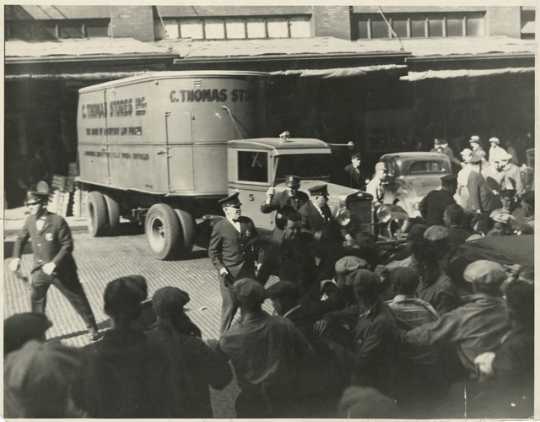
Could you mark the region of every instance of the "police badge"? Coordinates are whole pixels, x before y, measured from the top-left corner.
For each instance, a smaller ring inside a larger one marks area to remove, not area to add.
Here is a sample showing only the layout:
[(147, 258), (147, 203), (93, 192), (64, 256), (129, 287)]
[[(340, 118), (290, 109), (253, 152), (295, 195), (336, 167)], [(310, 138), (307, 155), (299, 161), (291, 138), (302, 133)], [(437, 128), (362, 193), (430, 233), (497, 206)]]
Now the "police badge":
[(45, 240), (50, 242), (51, 241), (53, 240), (53, 234), (49, 232), (48, 231), (45, 235)]

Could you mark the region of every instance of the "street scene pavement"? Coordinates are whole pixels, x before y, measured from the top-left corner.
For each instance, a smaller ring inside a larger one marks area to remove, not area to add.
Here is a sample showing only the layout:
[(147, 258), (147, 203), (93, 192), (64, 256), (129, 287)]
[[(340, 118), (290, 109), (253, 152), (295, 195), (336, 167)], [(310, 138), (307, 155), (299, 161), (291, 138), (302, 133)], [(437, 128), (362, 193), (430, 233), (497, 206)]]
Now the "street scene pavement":
[[(75, 247), (74, 254), (79, 270), (79, 275), (101, 330), (109, 326), (108, 318), (103, 311), (102, 295), (107, 283), (117, 277), (133, 274), (143, 275), (147, 279), (150, 298), (157, 289), (166, 286), (175, 286), (190, 293), (191, 301), (186, 307), (188, 316), (201, 328), (204, 339), (218, 338), (218, 332), (221, 301), (216, 273), (204, 249), (195, 248), (190, 258), (176, 261), (159, 261), (152, 255), (144, 234), (130, 225), (123, 225), (123, 234), (113, 237), (91, 238), (88, 233), (73, 231)], [(74, 346), (83, 346), (88, 342), (83, 322), (59, 291), (52, 287), (48, 293), (47, 314), (54, 325), (47, 333), (49, 339), (60, 339), (66, 344)], [(26, 285), (6, 268), (10, 259), (6, 258), (4, 264), (4, 318), (16, 313), (30, 311), (30, 303), (29, 292)], [(233, 403), (237, 393), (237, 384), (233, 381), (227, 388), (221, 391), (211, 391), (215, 417), (226, 418), (235, 416)], [(28, 275), (32, 261), (31, 251), (28, 247), (22, 259), (22, 274)], [(5, 257), (10, 257), (15, 237), (11, 235), (4, 240)]]

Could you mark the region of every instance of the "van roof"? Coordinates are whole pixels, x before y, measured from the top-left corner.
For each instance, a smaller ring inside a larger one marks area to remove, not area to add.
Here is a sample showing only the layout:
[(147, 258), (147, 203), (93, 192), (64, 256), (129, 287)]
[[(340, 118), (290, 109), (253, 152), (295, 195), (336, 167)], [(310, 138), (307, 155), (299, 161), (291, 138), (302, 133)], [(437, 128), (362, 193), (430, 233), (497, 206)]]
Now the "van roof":
[(329, 145), (320, 139), (312, 138), (288, 138), (287, 141), (282, 141), (281, 138), (275, 137), (277, 138), (257, 138), (237, 140), (232, 140), (228, 142), (229, 147), (240, 149), (245, 148), (252, 149), (269, 150), (277, 153), (281, 150), (316, 149), (323, 149), (331, 152)]
[(435, 152), (414, 151), (410, 152), (405, 152), (387, 153), (380, 157), (380, 159), (389, 158), (403, 158), (424, 160), (435, 159), (441, 159), (445, 160), (449, 158), (446, 154)]
[(97, 84), (79, 89), (79, 93), (91, 92), (92, 91), (132, 84), (138, 82), (149, 81), (161, 79), (194, 78), (228, 77), (269, 77), (269, 73), (250, 71), (232, 71), (218, 70), (212, 71), (206, 70), (204, 71), (163, 71), (143, 72), (137, 75)]

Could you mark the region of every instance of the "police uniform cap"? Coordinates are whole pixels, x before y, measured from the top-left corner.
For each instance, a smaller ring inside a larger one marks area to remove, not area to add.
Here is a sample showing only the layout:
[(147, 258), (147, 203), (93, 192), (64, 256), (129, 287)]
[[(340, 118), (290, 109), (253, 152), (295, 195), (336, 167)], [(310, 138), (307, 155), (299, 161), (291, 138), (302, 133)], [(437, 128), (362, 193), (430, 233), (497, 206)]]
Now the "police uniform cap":
[(32, 203), (36, 202), (43, 203), (47, 202), (48, 198), (48, 194), (41, 193), (31, 190), (33, 191), (27, 191), (25, 200), (25, 204)]
[(189, 294), (186, 292), (176, 287), (168, 286), (156, 290), (152, 298), (152, 306), (157, 316), (171, 316), (182, 312), (184, 307), (190, 300)]
[(267, 297), (274, 299), (277, 298), (286, 297), (297, 298), (299, 295), (299, 291), (297, 285), (289, 281), (281, 280), (280, 281), (272, 285), (268, 288), (266, 290)]
[(233, 288), (235, 295), (237, 299), (241, 304), (250, 305), (254, 305), (261, 304), (265, 300), (266, 296), (266, 292), (262, 284), (251, 278), (243, 278), (238, 280), (234, 283)]
[(297, 188), (300, 187), (300, 179), (298, 176), (292, 175), (290, 175), (286, 177), (286, 186), (293, 188)]
[(447, 228), (443, 226), (439, 225), (435, 225), (428, 227), (424, 233), (424, 239), (428, 241), (434, 242), (447, 239), (449, 235), (449, 232)]
[(487, 285), (501, 285), (507, 277), (504, 267), (500, 264), (489, 260), (478, 260), (466, 266), (463, 277), (466, 282), (474, 282)]
[(368, 264), (365, 260), (356, 256), (346, 256), (341, 258), (336, 262), (335, 267), (335, 271), (336, 275), (345, 275), (353, 272), (359, 269), (367, 268)]
[(498, 145), (499, 143), (500, 145), (500, 141), (499, 138), (495, 137), (491, 137), (490, 139), (489, 137), (489, 143), (494, 143)]
[(238, 206), (242, 205), (239, 199), (239, 192), (234, 192), (225, 198), (218, 200), (218, 203), (223, 207)]
[(328, 196), (327, 184), (322, 184), (321, 185), (317, 185), (312, 187), (308, 189), (311, 195), (314, 196)]

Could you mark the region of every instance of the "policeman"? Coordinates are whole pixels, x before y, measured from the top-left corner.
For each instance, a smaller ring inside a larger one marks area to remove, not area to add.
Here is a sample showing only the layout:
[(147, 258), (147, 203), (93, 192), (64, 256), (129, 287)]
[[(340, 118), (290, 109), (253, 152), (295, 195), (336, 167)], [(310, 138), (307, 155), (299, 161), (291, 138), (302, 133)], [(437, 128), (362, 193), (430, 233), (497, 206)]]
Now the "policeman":
[(273, 211), (281, 211), (286, 205), (297, 210), (308, 201), (308, 197), (304, 192), (300, 191), (300, 177), (293, 175), (286, 176), (286, 185), (287, 189), (276, 194), (274, 187), (270, 187), (267, 192), (266, 202), (261, 205), (261, 212), (265, 213), (269, 213)]
[(14, 272), (18, 270), (20, 265), (20, 258), (25, 245), (29, 238), (31, 239), (34, 258), (34, 265), (31, 271), (32, 276), (31, 287), (31, 300), (32, 312), (45, 313), (47, 292), (51, 284), (57, 287), (68, 300), (85, 322), (91, 340), (96, 340), (99, 336), (96, 321), (83, 288), (78, 277), (76, 264), (72, 255), (73, 247), (73, 242), (70, 229), (64, 218), (48, 211), (46, 207), (48, 196), (48, 186), (46, 192), (28, 191), (25, 203), (29, 209), (30, 213), (17, 237), (10, 269)]
[(219, 274), (222, 299), (221, 326), (220, 330), (221, 334), (230, 327), (238, 306), (232, 287), (236, 280), (245, 277), (254, 277), (256, 252), (256, 243), (258, 235), (253, 222), (250, 218), (241, 215), (241, 204), (238, 197), (240, 193), (236, 192), (218, 201), (225, 213), (225, 218), (220, 220), (214, 225), (210, 240), (208, 252), (211, 260)]

